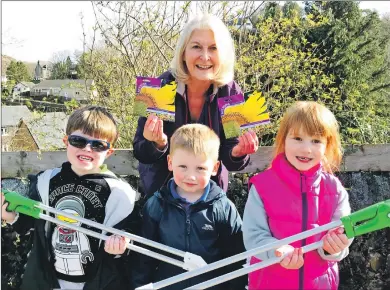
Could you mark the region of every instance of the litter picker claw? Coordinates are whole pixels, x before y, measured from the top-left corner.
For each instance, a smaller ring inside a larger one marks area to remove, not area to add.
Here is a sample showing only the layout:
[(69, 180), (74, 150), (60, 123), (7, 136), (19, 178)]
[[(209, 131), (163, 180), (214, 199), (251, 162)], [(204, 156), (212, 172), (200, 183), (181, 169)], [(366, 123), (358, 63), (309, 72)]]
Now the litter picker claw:
[[(37, 219), (43, 219), (83, 233), (90, 236), (103, 240), (107, 240), (109, 236), (57, 219), (41, 212), (44, 211), (57, 215), (65, 217), (70, 220), (75, 220), (87, 225), (101, 230), (107, 232), (128, 238), (131, 242), (127, 243), (127, 248), (140, 253), (180, 267), (186, 270), (193, 270), (208, 265), (200, 256), (187, 252), (182, 251), (144, 238), (136, 235), (132, 234), (80, 217), (58, 210), (34, 200), (25, 197), (15, 192), (2, 189), (6, 200), (9, 204), (6, 210), (15, 211), (30, 216)], [(184, 262), (160, 254), (133, 244), (133, 241), (182, 257)]]
[[(390, 199), (382, 202), (375, 204), (355, 212), (338, 220), (275, 242), (241, 253), (207, 265), (201, 268), (190, 271), (158, 282), (145, 285), (136, 289), (159, 289), (179, 282), (226, 266), (270, 250), (275, 249), (317, 234), (329, 230), (342, 226), (344, 227), (347, 237), (351, 238), (385, 228), (390, 227)], [(185, 289), (205, 289), (220, 284), (238, 277), (280, 262), (286, 254), (281, 257), (273, 258), (248, 266), (247, 264), (241, 269), (232, 272), (190, 287)], [(318, 241), (302, 248), (304, 253), (315, 250), (323, 246), (323, 241)]]

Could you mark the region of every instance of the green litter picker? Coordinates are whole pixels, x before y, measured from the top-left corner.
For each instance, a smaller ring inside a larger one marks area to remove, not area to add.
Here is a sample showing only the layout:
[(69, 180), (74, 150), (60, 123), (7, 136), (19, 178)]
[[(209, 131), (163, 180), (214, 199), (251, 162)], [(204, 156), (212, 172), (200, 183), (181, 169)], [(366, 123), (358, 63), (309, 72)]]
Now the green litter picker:
[[(316, 234), (342, 226), (344, 227), (347, 237), (351, 238), (385, 228), (390, 227), (390, 199), (370, 206), (353, 213), (338, 220), (321, 226), (263, 246), (224, 259), (207, 265), (201, 268), (190, 271), (155, 283), (151, 283), (135, 289), (159, 289), (179, 282), (217, 269), (259, 254), (266, 251), (278, 248), (314, 235)], [(280, 262), (286, 256), (275, 258), (271, 258), (252, 265), (244, 265), (244, 268), (232, 272), (190, 287), (185, 289), (206, 289), (213, 286), (266, 267)], [(323, 242), (319, 241), (308, 245), (302, 248), (304, 253), (323, 247)]]
[[(107, 240), (108, 236), (55, 218), (41, 212), (44, 211), (65, 217), (70, 220), (74, 220), (95, 228), (130, 239), (130, 242), (125, 246), (129, 249), (174, 265), (182, 268), (186, 270), (193, 270), (207, 265), (207, 263), (199, 256), (170, 247), (139, 236), (122, 231), (114, 228), (108, 227), (99, 223), (58, 210), (34, 200), (25, 197), (15, 192), (2, 189), (6, 200), (9, 204), (6, 210), (15, 211), (30, 216), (37, 219), (43, 219), (48, 221), (83, 233), (101, 240)], [(184, 261), (177, 260), (152, 251), (133, 244), (133, 241), (182, 257)]]

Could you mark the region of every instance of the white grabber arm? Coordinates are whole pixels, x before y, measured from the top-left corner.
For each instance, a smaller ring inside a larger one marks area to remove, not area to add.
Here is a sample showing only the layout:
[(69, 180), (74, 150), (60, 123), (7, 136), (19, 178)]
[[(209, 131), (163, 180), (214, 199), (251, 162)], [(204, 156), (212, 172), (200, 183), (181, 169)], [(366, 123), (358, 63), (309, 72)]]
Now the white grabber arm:
[[(339, 220), (321, 226), (263, 246), (238, 254), (210, 264), (204, 267), (181, 274), (158, 282), (149, 284), (136, 289), (159, 289), (179, 282), (217, 269), (257, 255), (264, 252), (304, 239), (322, 232), (328, 230), (343, 226), (346, 234), (349, 239), (360, 235), (385, 228), (390, 226), (390, 199), (370, 206), (344, 217)], [(278, 263), (285, 257), (286, 254), (278, 258), (272, 258), (246, 267), (202, 283), (193, 286), (186, 289), (205, 289), (230, 280), (265, 267)], [(323, 246), (323, 242), (321, 241), (308, 245), (302, 248), (304, 253), (317, 249)]]
[[(9, 191), (2, 189), (6, 200), (9, 204), (6, 210), (14, 211), (37, 218), (43, 219), (63, 226), (70, 229), (76, 230), (90, 236), (103, 240), (107, 240), (108, 236), (58, 219), (54, 218), (49, 215), (43, 214), (41, 210), (65, 217), (71, 221), (74, 220), (98, 229), (130, 239), (130, 242), (126, 246), (127, 248), (140, 253), (177, 266), (186, 270), (193, 270), (207, 265), (207, 263), (199, 256), (170, 247), (145, 238), (103, 225), (99, 223), (61, 211), (45, 205), (37, 201), (22, 196), (15, 192)], [(133, 244), (132, 241), (143, 244), (179, 256), (183, 258), (183, 262), (138, 246)]]

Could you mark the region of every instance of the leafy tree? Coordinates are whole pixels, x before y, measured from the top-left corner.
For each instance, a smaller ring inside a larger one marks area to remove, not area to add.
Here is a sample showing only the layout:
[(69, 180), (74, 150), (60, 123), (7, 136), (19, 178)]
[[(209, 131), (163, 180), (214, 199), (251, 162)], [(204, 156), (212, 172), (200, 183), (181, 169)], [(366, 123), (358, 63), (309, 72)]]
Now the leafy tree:
[(15, 86), (16, 82), (13, 80), (7, 80), (7, 83), (3, 84), (2, 82), (2, 100), (4, 100), (9, 96), (12, 94), (13, 87)]
[(337, 104), (335, 114), (342, 125), (341, 128), (344, 142), (353, 143), (386, 143), (390, 141), (388, 131), (390, 125), (389, 118), (389, 96), (390, 90), (389, 57), (388, 53), (390, 37), (390, 31), (376, 13), (371, 11), (362, 12), (358, 7), (358, 3), (350, 1), (334, 2), (317, 1), (306, 3), (305, 9), (308, 18), (314, 21), (319, 17), (325, 17), (330, 20), (325, 24), (311, 29), (307, 37), (310, 42), (317, 43), (316, 55), (328, 57), (324, 70), (328, 74), (334, 75), (335, 80), (332, 86), (341, 90), (341, 100)]
[(73, 65), (72, 60), (71, 62), (70, 56), (68, 56), (65, 62), (67, 67), (69, 68), (67, 69), (71, 69)]
[(8, 80), (13, 82), (14, 80), (15, 84), (20, 82), (23, 81), (30, 81), (31, 79), (28, 72), (27, 67), (23, 62), (19, 61), (11, 61), (6, 71), (6, 75)]
[(53, 79), (68, 79), (69, 77), (69, 69), (66, 63), (67, 62), (57, 62), (52, 65), (51, 76), (50, 78)]
[(264, 18), (277, 18), (281, 17), (282, 13), (282, 6), (281, 6), (276, 2), (270, 2), (265, 6), (264, 13)]
[(71, 71), (73, 68), (73, 64), (72, 62), (68, 51), (64, 51), (56, 53), (55, 53), (52, 58), (51, 65), (51, 79), (67, 79), (71, 78)]
[(325, 73), (324, 69), (327, 58), (316, 57), (314, 53), (317, 45), (309, 42), (304, 35), (313, 27), (322, 25), (327, 19), (320, 19), (315, 22), (300, 17), (299, 9), (292, 13), (294, 8), (290, 7), (289, 13), (284, 17), (281, 9), (275, 7), (278, 4), (270, 3), (265, 7), (265, 11), (278, 11), (278, 15), (266, 12), (261, 14), (257, 25), (255, 34), (249, 34), (247, 38), (238, 45), (237, 52), (236, 79), (245, 91), (260, 90), (267, 100), (273, 121), (271, 125), (261, 129), (263, 145), (272, 145), (280, 118), (291, 103), (298, 100), (315, 100), (323, 103), (339, 99), (340, 95), (337, 89), (329, 89), (334, 80), (334, 75)]
[(80, 107), (80, 106), (79, 102), (75, 99), (71, 99), (70, 101), (65, 101), (64, 104), (66, 108), (66, 112), (70, 115), (74, 110)]
[(297, 2), (291, 1), (285, 3), (282, 8), (283, 15), (288, 18), (292, 18), (296, 16), (301, 17), (299, 18), (303, 17), (304, 13), (303, 9), (301, 7)]

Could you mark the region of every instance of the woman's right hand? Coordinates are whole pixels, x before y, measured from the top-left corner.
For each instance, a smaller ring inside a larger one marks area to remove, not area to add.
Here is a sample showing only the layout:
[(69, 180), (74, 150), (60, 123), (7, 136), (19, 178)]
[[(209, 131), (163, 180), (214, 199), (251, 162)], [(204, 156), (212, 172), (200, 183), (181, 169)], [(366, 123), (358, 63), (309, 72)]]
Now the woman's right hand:
[(1, 216), (2, 220), (4, 220), (9, 223), (15, 220), (16, 214), (15, 212), (10, 212), (6, 210), (7, 206), (8, 206), (8, 202), (6, 202), (5, 197), (2, 191), (1, 193), (1, 198), (2, 208), (2, 212)]
[(145, 139), (155, 143), (157, 147), (157, 148), (162, 149), (165, 147), (168, 142), (168, 140), (167, 136), (163, 131), (163, 121), (156, 116), (152, 114), (148, 116), (148, 117), (144, 127), (143, 135)]

